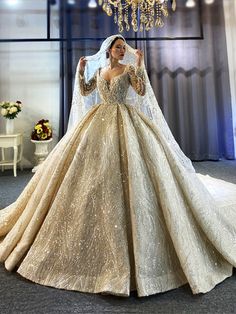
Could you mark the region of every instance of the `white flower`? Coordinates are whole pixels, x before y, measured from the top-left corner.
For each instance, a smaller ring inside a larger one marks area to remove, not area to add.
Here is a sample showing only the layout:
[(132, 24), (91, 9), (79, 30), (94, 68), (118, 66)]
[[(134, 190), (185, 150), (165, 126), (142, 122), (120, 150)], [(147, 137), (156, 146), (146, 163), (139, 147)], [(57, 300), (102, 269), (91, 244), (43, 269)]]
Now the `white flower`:
[(12, 106), (14, 107), (12, 107), (9, 109), (9, 113), (12, 114), (18, 111), (16, 107)]
[(8, 114), (8, 110), (7, 110), (3, 108), (1, 111), (1, 113), (4, 117), (5, 116)]
[(11, 109), (12, 113), (18, 112), (18, 108), (15, 106), (14, 105)]

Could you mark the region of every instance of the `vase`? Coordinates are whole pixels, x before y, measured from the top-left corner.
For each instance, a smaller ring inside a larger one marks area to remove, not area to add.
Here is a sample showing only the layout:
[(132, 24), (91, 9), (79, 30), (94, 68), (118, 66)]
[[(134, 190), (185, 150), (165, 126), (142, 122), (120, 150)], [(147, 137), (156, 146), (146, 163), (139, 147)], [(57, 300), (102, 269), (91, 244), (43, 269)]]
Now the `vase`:
[(14, 119), (6, 119), (6, 134), (14, 134)]
[(32, 172), (36, 172), (39, 167), (43, 162), (45, 160), (49, 153), (49, 144), (52, 140), (52, 138), (48, 140), (37, 141), (35, 140), (31, 140), (31, 142), (35, 144), (35, 150), (34, 155), (36, 163), (35, 167), (32, 170)]

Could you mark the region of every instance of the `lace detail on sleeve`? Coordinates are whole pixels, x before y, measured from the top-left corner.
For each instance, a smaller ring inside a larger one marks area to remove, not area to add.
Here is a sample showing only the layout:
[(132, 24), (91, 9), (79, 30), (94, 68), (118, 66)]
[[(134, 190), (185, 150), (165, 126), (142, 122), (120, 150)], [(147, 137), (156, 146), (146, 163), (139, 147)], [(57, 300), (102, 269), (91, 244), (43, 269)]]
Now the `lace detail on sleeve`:
[(145, 77), (144, 72), (142, 69), (142, 68), (131, 66), (133, 65), (130, 65), (128, 70), (129, 78), (131, 84), (134, 89), (139, 95), (144, 96), (146, 91), (145, 84)]
[(79, 85), (81, 93), (82, 96), (86, 96), (88, 95), (96, 88), (97, 84), (97, 72), (95, 72), (95, 73), (91, 79), (87, 82), (86, 83), (84, 75), (79, 74)]

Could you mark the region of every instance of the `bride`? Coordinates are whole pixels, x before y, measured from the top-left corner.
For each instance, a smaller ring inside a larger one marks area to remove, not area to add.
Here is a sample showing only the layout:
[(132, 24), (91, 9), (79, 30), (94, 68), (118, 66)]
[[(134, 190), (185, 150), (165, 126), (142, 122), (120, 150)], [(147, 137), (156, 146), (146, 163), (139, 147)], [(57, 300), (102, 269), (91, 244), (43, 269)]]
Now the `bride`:
[(194, 293), (207, 292), (224, 279), (232, 275), (233, 266), (236, 266), (236, 186), (232, 184), (206, 176), (196, 174), (191, 162), (183, 153), (174, 139), (159, 108), (145, 70), (142, 52), (131, 48), (120, 35), (114, 35), (104, 41), (98, 53), (86, 58), (82, 57), (77, 68), (73, 99), (68, 131), (30, 181), (16, 202), (0, 211), (0, 259), (9, 271), (16, 269), (19, 274), (36, 283), (63, 289), (95, 293), (101, 292), (124, 296), (128, 296), (131, 290), (137, 290), (138, 297), (145, 296), (169, 290), (188, 283)]

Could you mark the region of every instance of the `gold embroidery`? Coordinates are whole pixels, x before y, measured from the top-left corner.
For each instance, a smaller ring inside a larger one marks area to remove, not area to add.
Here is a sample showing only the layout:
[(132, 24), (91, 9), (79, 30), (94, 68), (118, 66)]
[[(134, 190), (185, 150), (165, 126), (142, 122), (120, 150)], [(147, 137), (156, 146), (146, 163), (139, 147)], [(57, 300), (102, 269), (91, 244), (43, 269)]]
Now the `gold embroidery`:
[(142, 96), (145, 95), (145, 80), (144, 71), (140, 68), (139, 67), (135, 68), (134, 66), (130, 65), (129, 68), (128, 72), (129, 76), (130, 82), (132, 86), (137, 93)]
[(79, 85), (81, 93), (81, 95), (86, 96), (88, 95), (96, 88), (97, 84), (97, 71), (92, 78), (86, 83), (84, 75), (79, 74)]

